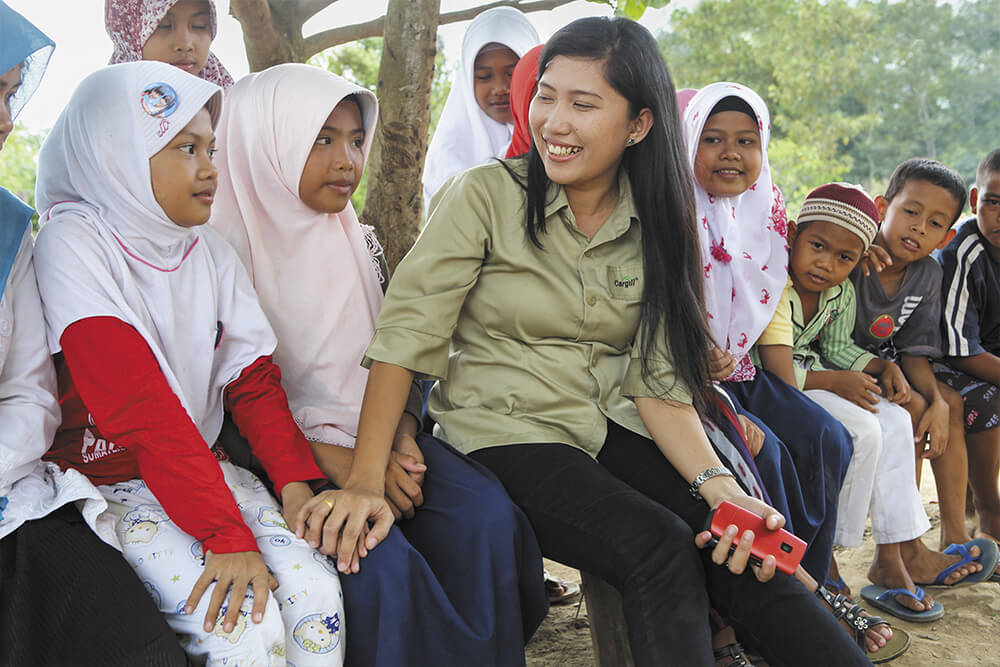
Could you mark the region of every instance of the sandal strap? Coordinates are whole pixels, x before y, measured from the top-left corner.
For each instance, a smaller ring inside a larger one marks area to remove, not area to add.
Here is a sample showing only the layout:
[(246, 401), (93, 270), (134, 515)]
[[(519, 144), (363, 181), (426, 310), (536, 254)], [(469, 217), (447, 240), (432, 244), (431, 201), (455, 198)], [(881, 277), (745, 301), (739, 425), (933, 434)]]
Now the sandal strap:
[(754, 667), (745, 657), (743, 653), (744, 650), (740, 643), (736, 642), (713, 649), (714, 659), (719, 660), (728, 658), (731, 660), (726, 663), (725, 667)]
[(819, 585), (815, 594), (830, 607), (835, 618), (839, 621), (845, 621), (853, 632), (856, 643), (864, 650), (866, 646), (866, 630), (877, 625), (888, 625), (888, 622), (881, 618), (862, 615), (863, 607), (854, 603), (843, 595), (835, 595), (829, 592), (824, 586)]

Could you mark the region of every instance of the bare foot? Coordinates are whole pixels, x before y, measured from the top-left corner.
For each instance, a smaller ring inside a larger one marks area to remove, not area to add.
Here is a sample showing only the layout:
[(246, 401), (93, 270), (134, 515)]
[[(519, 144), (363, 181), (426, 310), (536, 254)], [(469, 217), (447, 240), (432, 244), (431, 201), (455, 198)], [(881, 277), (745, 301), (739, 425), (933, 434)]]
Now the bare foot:
[[(885, 588), (905, 588), (912, 592), (916, 593), (916, 585), (907, 570), (901, 559), (889, 561), (876, 557), (868, 572), (868, 578), (872, 583)], [(901, 605), (918, 613), (930, 610), (935, 602), (928, 593), (922, 601), (903, 595), (896, 595), (895, 600)]]
[[(928, 585), (934, 583), (938, 573), (961, 560), (959, 555), (948, 555), (929, 548), (919, 539), (901, 544), (901, 551), (904, 565), (915, 583)], [(968, 576), (982, 570), (982, 565), (977, 562), (971, 562), (951, 572), (942, 583), (949, 585), (956, 584)], [(972, 546), (968, 551), (973, 558), (978, 558), (981, 552), (979, 546)]]

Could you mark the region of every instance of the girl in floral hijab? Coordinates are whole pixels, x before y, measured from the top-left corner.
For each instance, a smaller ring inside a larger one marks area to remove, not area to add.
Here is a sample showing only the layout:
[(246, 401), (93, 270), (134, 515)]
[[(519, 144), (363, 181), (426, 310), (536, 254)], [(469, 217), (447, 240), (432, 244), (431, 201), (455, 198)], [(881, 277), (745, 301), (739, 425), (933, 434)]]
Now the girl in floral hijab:
[(233, 79), (219, 60), (208, 48), (217, 34), (217, 16), (214, 0), (105, 0), (105, 21), (108, 34), (114, 44), (114, 50), (109, 64), (146, 60), (159, 60), (170, 63), (226, 89), (233, 85)]

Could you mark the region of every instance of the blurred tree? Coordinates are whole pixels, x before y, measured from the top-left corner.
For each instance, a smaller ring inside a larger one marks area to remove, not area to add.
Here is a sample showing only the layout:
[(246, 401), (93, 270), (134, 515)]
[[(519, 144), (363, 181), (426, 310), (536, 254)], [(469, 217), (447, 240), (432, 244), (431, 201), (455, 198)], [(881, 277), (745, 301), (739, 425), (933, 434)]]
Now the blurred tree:
[[(28, 130), (19, 122), (7, 138), (0, 153), (0, 185), (30, 205), (34, 206), (34, 198), (37, 164), (37, 154), (45, 135), (44, 133), (35, 133)], [(32, 220), (36, 228), (38, 217), (36, 213)]]

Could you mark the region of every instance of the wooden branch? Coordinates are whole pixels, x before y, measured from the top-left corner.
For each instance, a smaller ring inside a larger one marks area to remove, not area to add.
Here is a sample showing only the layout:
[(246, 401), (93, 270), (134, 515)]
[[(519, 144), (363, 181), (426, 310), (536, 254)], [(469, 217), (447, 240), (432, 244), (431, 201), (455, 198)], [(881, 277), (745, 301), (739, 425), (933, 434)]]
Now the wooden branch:
[(241, 23), (245, 47), (251, 71), (258, 71), (278, 62), (288, 62), (288, 52), (287, 43), (275, 25), (275, 18), (272, 14), (271, 8), (267, 0), (231, 0), (229, 13)]
[[(367, 22), (339, 27), (317, 33), (304, 39), (304, 52), (307, 58), (328, 48), (366, 38), (380, 36), (384, 33), (384, 16)], [(473, 19), (481, 13), (496, 7), (514, 7), (525, 13), (548, 10), (567, 4), (574, 0), (535, 0), (528, 2), (521, 0), (496, 0), (487, 4), (463, 10), (459, 10), (440, 15), (438, 26)]]
[(337, 3), (340, 0), (296, 0), (297, 4), (296, 9), (296, 15), (301, 22), (304, 23), (321, 11)]

